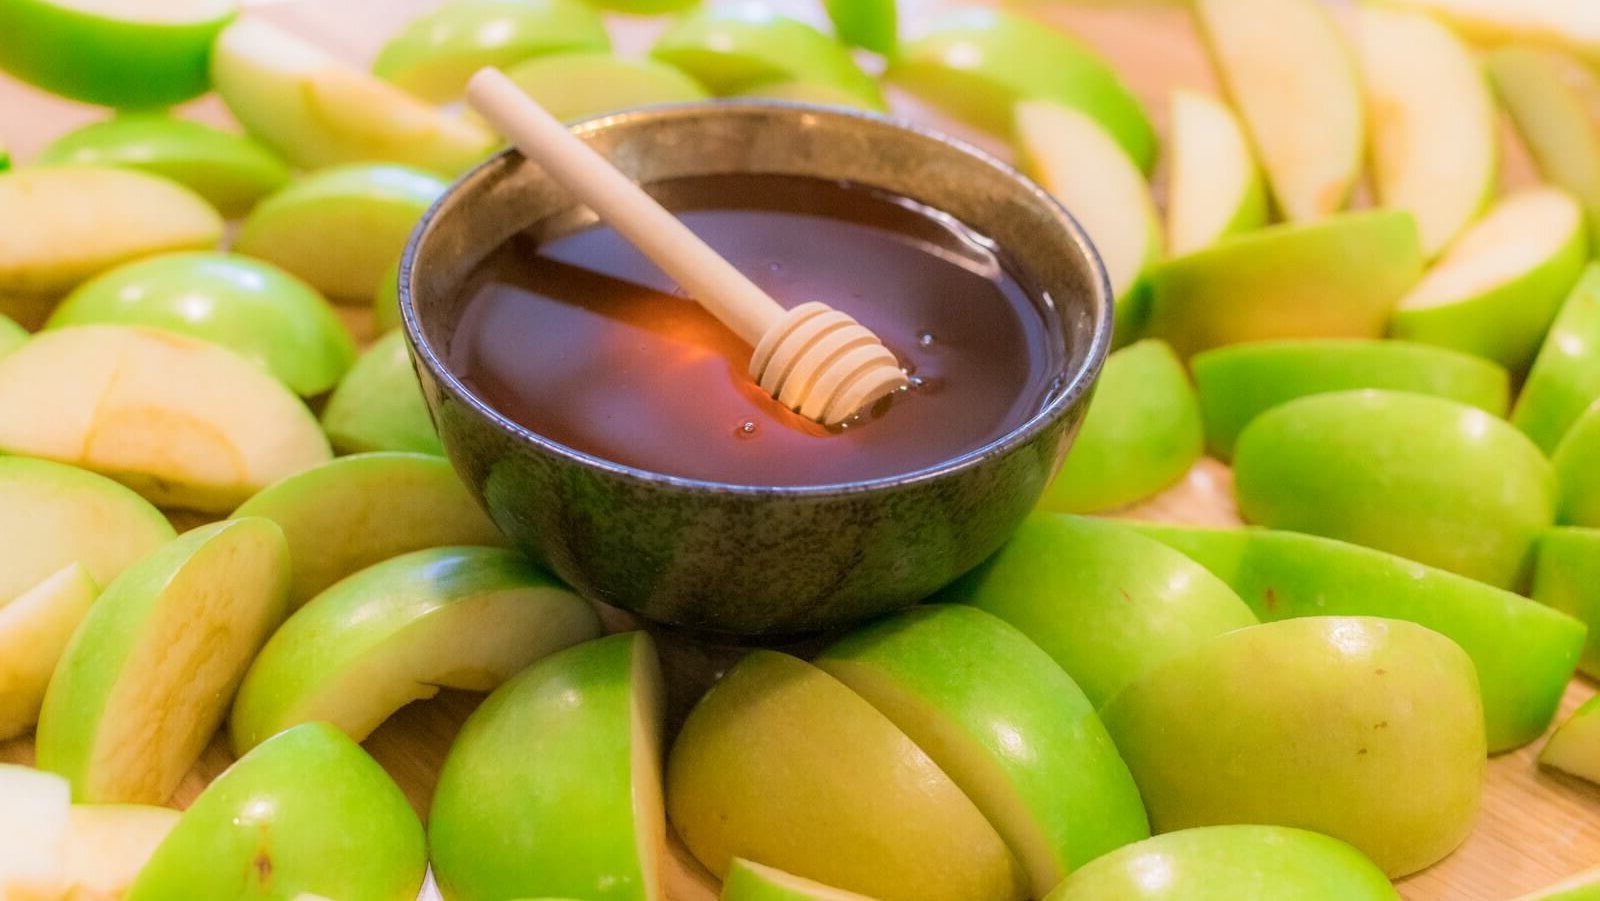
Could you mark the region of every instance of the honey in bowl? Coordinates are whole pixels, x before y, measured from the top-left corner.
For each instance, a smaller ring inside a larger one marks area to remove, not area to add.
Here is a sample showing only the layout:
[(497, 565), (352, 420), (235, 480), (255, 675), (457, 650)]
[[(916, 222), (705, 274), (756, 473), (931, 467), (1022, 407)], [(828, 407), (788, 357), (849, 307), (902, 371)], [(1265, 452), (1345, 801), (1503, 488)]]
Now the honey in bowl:
[(948, 216), (896, 196), (850, 184), (794, 176), (732, 175), (670, 180), (650, 190), (709, 244), (787, 307), (815, 299), (851, 315), (881, 337), (912, 378), (910, 390), (879, 402), (842, 428), (826, 428), (783, 407), (747, 375), (751, 348), (680, 292), (672, 282), (609, 227), (589, 226), (538, 245), (521, 235), (494, 251), (459, 288), (462, 317), (449, 346), (450, 366), (480, 398), (527, 429), (582, 453), (649, 472), (726, 484), (776, 486), (834, 485), (889, 477), (934, 467), (999, 440), (1040, 411), (1052, 392), (1064, 341), (1035, 298), (991, 241)]

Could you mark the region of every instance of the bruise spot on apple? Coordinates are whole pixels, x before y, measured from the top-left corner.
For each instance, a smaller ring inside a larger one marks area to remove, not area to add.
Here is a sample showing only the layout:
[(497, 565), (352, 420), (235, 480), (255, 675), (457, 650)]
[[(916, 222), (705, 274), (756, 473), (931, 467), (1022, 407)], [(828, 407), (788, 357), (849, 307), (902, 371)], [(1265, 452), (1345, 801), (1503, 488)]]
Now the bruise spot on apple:
[(254, 867), (258, 884), (264, 887), (270, 883), (273, 870), (273, 865), (270, 855), (265, 849), (260, 849), (252, 861)]
[(1119, 592), (1124, 600), (1129, 603), (1133, 603), (1133, 599), (1130, 593), (1124, 588), (1118, 588)]
[(1364, 747), (1357, 749), (1356, 756), (1364, 756), (1368, 754), (1368, 749)]
[(1379, 730), (1386, 729), (1389, 725), (1386, 719), (1378, 722), (1374, 724), (1374, 730)]
[(1380, 676), (1380, 677), (1386, 675), (1387, 671), (1385, 668), (1379, 667), (1374, 670), (1375, 675)]
[(1277, 611), (1279, 600), (1277, 594), (1274, 588), (1269, 587), (1265, 590), (1264, 599), (1264, 603), (1267, 610), (1273, 612)]

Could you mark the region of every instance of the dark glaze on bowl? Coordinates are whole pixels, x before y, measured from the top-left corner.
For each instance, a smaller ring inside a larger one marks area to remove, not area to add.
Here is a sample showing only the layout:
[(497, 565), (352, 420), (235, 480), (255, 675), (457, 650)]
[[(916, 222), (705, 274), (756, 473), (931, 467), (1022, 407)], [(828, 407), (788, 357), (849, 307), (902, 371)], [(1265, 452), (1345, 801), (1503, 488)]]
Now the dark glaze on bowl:
[(752, 486), (705, 481), (647, 471), (569, 448), (518, 424), (474, 393), (446, 363), (468, 296), (459, 290), (484, 259), (515, 236), (539, 245), (592, 223), (592, 216), (517, 154), (502, 154), (467, 175), (423, 219), (402, 262), (400, 293), (403, 318), (427, 398), (448, 453), (467, 484), (509, 536), (587, 597), (691, 630), (738, 635), (797, 634), (838, 627), (921, 600), (992, 554), (1037, 501), (1074, 435), (1109, 344), (1112, 311), (1103, 270), (1080, 229), (1053, 200), (1011, 170), (947, 138), (873, 117), (791, 105), (723, 103), (636, 111), (580, 125), (579, 134), (645, 186), (702, 176), (752, 174), (799, 176), (863, 185), (941, 211), (1001, 247), (1035, 293), (1034, 302), (1060, 346), (1046, 357), (1048, 391), (1036, 411), (993, 441), (915, 471), (829, 485)]

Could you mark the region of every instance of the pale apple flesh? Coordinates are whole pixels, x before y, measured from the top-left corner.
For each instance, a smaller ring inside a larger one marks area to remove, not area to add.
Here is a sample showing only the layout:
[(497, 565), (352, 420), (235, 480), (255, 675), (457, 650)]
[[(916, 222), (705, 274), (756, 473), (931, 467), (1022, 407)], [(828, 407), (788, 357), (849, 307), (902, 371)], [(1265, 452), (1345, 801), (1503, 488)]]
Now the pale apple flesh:
[(69, 809), (63, 860), (65, 901), (114, 901), (121, 898), (135, 878), (180, 819), (180, 812), (169, 808), (139, 805), (74, 805)]
[(1600, 868), (1593, 868), (1577, 874), (1558, 883), (1518, 896), (1512, 901), (1593, 901), (1600, 893)]
[(99, 593), (99, 588), (81, 564), (72, 563), (10, 602), (0, 602), (0, 741), (23, 734), (36, 723), (50, 678), (75, 629), (86, 615)]
[(720, 901), (873, 901), (866, 896), (833, 888), (814, 881), (736, 857), (731, 864), (720, 895)]
[(1167, 213), (1167, 251), (1175, 256), (1203, 249), (1228, 235), (1264, 225), (1267, 219), (1266, 192), (1249, 143), (1235, 114), (1225, 104), (1206, 95), (1188, 90), (1177, 90), (1171, 96), (1170, 174)]
[(1521, 276), (1559, 252), (1581, 226), (1581, 212), (1569, 196), (1559, 190), (1538, 188), (1522, 191), (1501, 201), (1483, 220), (1467, 232), (1399, 304), (1400, 309), (1425, 309), (1468, 299)]
[(1539, 757), (1540, 764), (1600, 784), (1600, 701), (1592, 698), (1576, 710), (1568, 720), (1560, 725), (1541, 751)]
[(71, 790), (68, 781), (57, 775), (17, 765), (0, 764), (0, 797), (6, 801), (0, 805), (0, 897), (49, 898), (59, 889), (63, 873), (66, 837), (68, 829)]

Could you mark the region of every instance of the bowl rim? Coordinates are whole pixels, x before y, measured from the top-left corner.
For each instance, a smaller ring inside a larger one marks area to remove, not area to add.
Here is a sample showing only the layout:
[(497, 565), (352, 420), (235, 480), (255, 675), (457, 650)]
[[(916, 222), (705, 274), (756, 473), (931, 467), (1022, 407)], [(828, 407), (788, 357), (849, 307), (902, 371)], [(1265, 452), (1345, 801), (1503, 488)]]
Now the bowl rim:
[[(722, 98), (709, 101), (650, 105), (599, 115), (568, 124), (580, 136), (640, 120), (695, 119), (711, 114), (750, 115), (781, 110), (898, 128), (972, 158), (1018, 184), (1064, 227), (1093, 275), (1089, 304), (1095, 314), (1084, 364), (1074, 370), (1063, 366), (1065, 382), (1037, 412), (995, 439), (931, 466), (891, 475), (846, 482), (796, 485), (752, 485), (672, 475), (621, 463), (559, 443), (509, 418), (475, 393), (445, 363), (421, 327), (412, 297), (412, 275), (421, 245), (434, 224), (460, 191), (511, 156), (521, 156), (513, 147), (500, 150), (457, 177), (430, 206), (411, 232), (399, 262), (398, 293), (402, 328), (415, 365), (421, 365), (452, 394), (501, 431), (543, 452), (621, 480), (647, 486), (757, 498), (780, 497), (825, 498), (860, 494), (936, 482), (1022, 448), (1072, 410), (1094, 386), (1109, 354), (1114, 322), (1114, 302), (1106, 266), (1082, 225), (1060, 201), (1015, 167), (971, 143), (931, 127), (887, 114), (783, 100)], [(1063, 315), (1055, 300), (1049, 312), (1059, 321)], [(430, 398), (430, 416), (438, 417)]]

